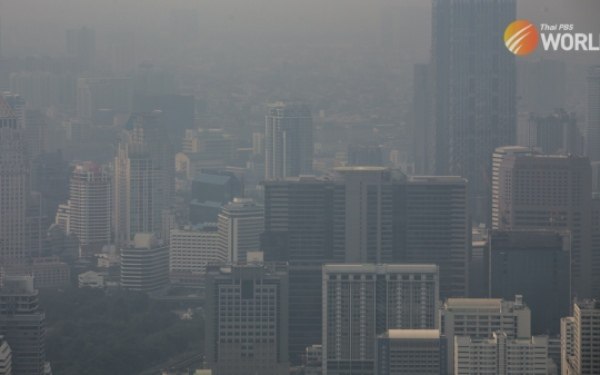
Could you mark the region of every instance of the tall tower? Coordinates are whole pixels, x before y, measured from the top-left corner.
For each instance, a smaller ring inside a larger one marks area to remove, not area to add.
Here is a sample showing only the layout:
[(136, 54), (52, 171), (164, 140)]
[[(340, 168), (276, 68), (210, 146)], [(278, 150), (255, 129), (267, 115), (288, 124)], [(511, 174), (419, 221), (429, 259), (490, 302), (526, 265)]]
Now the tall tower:
[(0, 194), (0, 263), (6, 264), (24, 261), (25, 251), (24, 245), (25, 235), (27, 202), (29, 191), (28, 179), (29, 175), (29, 160), (24, 139), (17, 115), (0, 94), (0, 190), (3, 194)]
[(514, 144), (516, 135), (516, 71), (514, 57), (504, 46), (503, 33), (506, 26), (516, 18), (516, 0), (433, 0), (432, 28), (432, 71), (434, 82), (434, 117), (436, 132), (436, 173), (442, 175), (456, 175), (466, 178), (469, 182), (470, 208), (475, 220), (485, 222), (489, 213), (489, 197), (491, 173), (490, 157), (496, 147)]
[(255, 203), (252, 199), (244, 198), (234, 198), (234, 200), (223, 207), (218, 217), (218, 226), (219, 244), (223, 253), (227, 254), (227, 259), (233, 263), (246, 261), (247, 252), (260, 250), (260, 236), (264, 229), (264, 209)]
[(43, 375), (45, 366), (45, 314), (40, 308), (38, 302), (38, 291), (34, 289), (32, 276), (5, 276), (2, 288), (0, 288), (0, 330), (9, 344), (12, 351), (12, 368), (13, 374), (32, 375)]
[(279, 102), (271, 106), (266, 117), (265, 138), (265, 178), (268, 180), (309, 174), (312, 170), (313, 156), (313, 126), (311, 113), (308, 105), (297, 103), (283, 103)]
[(588, 109), (587, 122), (588, 120), (587, 131), (587, 154), (592, 162), (596, 161), (600, 161), (600, 65), (589, 68), (587, 81), (588, 88), (588, 101), (587, 105)]
[(70, 180), (70, 196), (68, 205), (69, 215), (69, 231), (76, 235), (80, 242), (82, 253), (92, 254), (101, 250), (104, 245), (110, 244), (111, 240), (111, 179), (109, 174), (98, 165), (92, 162), (86, 162), (76, 165)]
[(592, 248), (593, 240), (592, 217), (591, 168), (588, 158), (560, 155), (542, 155), (515, 152), (495, 159), (494, 163), (498, 166), (497, 176), (494, 180), (494, 195), (493, 200), (496, 214), (494, 229), (514, 230), (537, 229), (568, 230), (571, 235), (571, 271), (573, 295), (579, 298), (589, 298), (592, 294), (593, 270), (598, 261), (600, 254)]
[(120, 143), (115, 161), (114, 172), (114, 227), (116, 242), (122, 244), (131, 241), (136, 233), (140, 232), (161, 234), (162, 210), (168, 207), (173, 193), (174, 185), (174, 163), (166, 131), (161, 121), (160, 110), (149, 113), (132, 115), (128, 125), (124, 140)]

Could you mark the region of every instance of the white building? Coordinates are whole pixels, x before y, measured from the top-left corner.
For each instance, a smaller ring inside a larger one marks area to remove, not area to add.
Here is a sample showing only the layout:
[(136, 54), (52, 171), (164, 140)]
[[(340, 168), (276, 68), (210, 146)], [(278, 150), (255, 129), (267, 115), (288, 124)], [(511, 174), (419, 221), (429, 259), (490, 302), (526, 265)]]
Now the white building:
[(218, 229), (219, 241), (222, 251), (227, 254), (227, 259), (231, 262), (246, 262), (248, 252), (260, 251), (260, 236), (264, 229), (264, 209), (251, 199), (245, 198), (235, 198), (232, 202), (224, 206), (218, 216)]
[(439, 327), (437, 318), (439, 293), (439, 281), (438, 266), (434, 265), (404, 264), (340, 264), (338, 265), (323, 265), (322, 320), (323, 375), (342, 374), (351, 373), (352, 369), (361, 368), (360, 374), (375, 374), (375, 338), (389, 329), (398, 328), (431, 329)]
[(516, 296), (515, 301), (505, 301), (501, 299), (457, 298), (449, 298), (440, 310), (442, 334), (446, 337), (448, 346), (448, 372), (452, 373), (454, 369), (454, 336), (468, 336), (474, 339), (488, 339), (495, 332), (505, 332), (508, 338), (518, 338), (529, 339), (531, 335), (531, 311), (523, 302), (521, 296)]
[(454, 375), (461, 375), (548, 375), (548, 336), (535, 336), (528, 339), (521, 339), (509, 338), (505, 332), (494, 332), (491, 338), (483, 339), (474, 338), (467, 336), (455, 336), (454, 341)]
[(227, 258), (227, 254), (219, 245), (219, 237), (216, 224), (210, 223), (196, 226), (187, 226), (181, 229), (172, 229), (170, 232), (170, 274), (172, 280), (186, 274), (203, 277), (206, 271), (206, 267), (208, 263), (226, 262)]
[(149, 233), (137, 233), (129, 246), (121, 249), (121, 286), (126, 289), (137, 291), (151, 292), (159, 289), (165, 287), (168, 283), (169, 252), (168, 248), (155, 238), (153, 234)]
[(562, 342), (561, 355), (563, 359), (563, 375), (591, 375), (600, 373), (600, 301), (594, 300), (584, 300), (575, 302), (573, 309), (573, 317), (567, 318), (562, 320), (561, 331), (565, 330), (565, 336)]

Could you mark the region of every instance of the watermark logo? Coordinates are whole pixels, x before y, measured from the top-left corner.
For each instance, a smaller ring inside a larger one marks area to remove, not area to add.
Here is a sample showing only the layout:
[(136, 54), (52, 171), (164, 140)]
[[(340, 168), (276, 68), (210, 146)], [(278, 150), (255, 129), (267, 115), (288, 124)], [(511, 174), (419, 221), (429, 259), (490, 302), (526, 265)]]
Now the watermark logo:
[(527, 20), (521, 19), (522, 20), (517, 20), (508, 25), (504, 33), (504, 39), (505, 45), (509, 51), (518, 56), (525, 56), (535, 51), (539, 42), (539, 34), (535, 25), (531, 22)]

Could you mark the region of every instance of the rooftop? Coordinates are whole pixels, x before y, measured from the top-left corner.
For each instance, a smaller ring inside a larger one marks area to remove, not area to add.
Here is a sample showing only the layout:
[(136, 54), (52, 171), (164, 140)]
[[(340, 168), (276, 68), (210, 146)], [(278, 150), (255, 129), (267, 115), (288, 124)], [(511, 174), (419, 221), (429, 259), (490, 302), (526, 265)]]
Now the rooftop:
[(436, 329), (389, 329), (383, 336), (392, 339), (440, 339), (440, 331)]

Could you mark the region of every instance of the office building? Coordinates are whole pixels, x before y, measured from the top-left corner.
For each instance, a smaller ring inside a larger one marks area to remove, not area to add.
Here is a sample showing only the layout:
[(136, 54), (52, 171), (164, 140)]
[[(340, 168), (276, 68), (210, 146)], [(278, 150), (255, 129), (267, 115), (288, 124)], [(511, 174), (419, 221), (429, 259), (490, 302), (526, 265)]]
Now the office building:
[(29, 158), (24, 137), (18, 116), (4, 98), (0, 94), (0, 189), (1, 193), (0, 198), (0, 262), (5, 264), (22, 262), (25, 256), (25, 242), (27, 201), (29, 196)]
[(290, 294), (294, 296), (290, 301), (290, 349), (292, 363), (297, 363), (307, 346), (320, 342), (322, 289), (319, 282), (322, 265), (328, 263), (373, 263), (382, 262), (395, 263), (440, 264), (440, 278), (448, 281), (440, 283), (442, 299), (453, 296), (466, 296), (468, 277), (467, 265), (470, 233), (467, 205), (466, 180), (456, 177), (417, 177), (407, 180), (401, 173), (380, 167), (346, 167), (337, 169), (333, 175), (321, 178), (306, 176), (265, 182), (265, 229), (260, 241), (267, 261), (287, 261), (290, 266)]
[(587, 105), (587, 154), (592, 162), (600, 161), (600, 65), (589, 67), (587, 79), (588, 98)]
[[(466, 178), (469, 182), (470, 209), (476, 222), (486, 222), (489, 212), (489, 206), (491, 166), (490, 157), (496, 147), (514, 144), (516, 136), (516, 75), (515, 56), (500, 42), (491, 42), (490, 38), (501, 41), (506, 26), (516, 19), (516, 0), (484, 1), (475, 3), (471, 0), (434, 0), (432, 10), (432, 72), (434, 100), (433, 108), (435, 128), (436, 175), (456, 175)], [(473, 47), (478, 52), (473, 54)]]
[(560, 331), (560, 318), (569, 315), (571, 302), (570, 293), (570, 234), (547, 230), (517, 230), (509, 231), (493, 230), (490, 237), (490, 260), (489, 265), (490, 297), (508, 299), (515, 295), (522, 295), (525, 302), (531, 311), (531, 326), (533, 335), (547, 334), (556, 336)]
[(462, 178), (449, 176), (421, 177), (410, 177), (405, 187), (405, 197), (401, 204), (405, 212), (404, 225), (404, 244), (403, 249), (396, 259), (408, 263), (421, 263), (438, 264), (440, 268), (440, 294), (442, 299), (450, 297), (464, 297), (468, 295), (469, 276), (468, 271), (471, 226), (468, 209), (468, 197), (467, 181)]
[(287, 375), (289, 371), (288, 352), (288, 277), (286, 264), (260, 264), (217, 266), (210, 265), (207, 270), (207, 278), (205, 316), (205, 337), (206, 363), (215, 375), (246, 375), (250, 374), (273, 375)]
[(162, 211), (169, 206), (174, 193), (174, 163), (168, 139), (168, 135), (159, 111), (146, 114), (136, 114), (131, 116), (123, 140), (120, 144), (114, 162), (113, 221), (116, 243), (125, 244), (132, 240), (134, 235), (139, 232), (155, 233), (159, 237), (162, 232)]
[(312, 170), (313, 156), (313, 124), (310, 109), (307, 105), (299, 103), (286, 103), (278, 102), (271, 106), (266, 117), (265, 138), (265, 178), (269, 180), (288, 177), (298, 176), (302, 174), (310, 174)]
[(580, 297), (591, 296), (591, 284), (593, 267), (600, 253), (592, 251), (592, 215), (591, 168), (588, 158), (566, 155), (545, 155), (523, 152), (514, 152), (504, 153), (505, 148), (500, 148), (494, 155), (494, 163), (497, 168), (494, 172), (494, 190), (493, 203), (496, 216), (493, 229), (549, 229), (571, 232), (571, 271), (573, 295)]
[(5, 276), (0, 291), (0, 331), (10, 346), (12, 354), (12, 373), (16, 375), (43, 375), (45, 364), (45, 315), (38, 303), (38, 293), (33, 284), (33, 276)]
[(565, 334), (561, 341), (561, 356), (563, 359), (563, 374), (568, 375), (587, 375), (598, 374), (600, 371), (600, 337), (600, 303), (596, 300), (582, 300), (574, 302), (573, 311), (573, 316), (562, 320), (562, 330)]
[(548, 375), (548, 336), (534, 336), (530, 338), (511, 338), (503, 331), (493, 333), (491, 338), (475, 338), (467, 336), (455, 336), (455, 350), (454, 354), (455, 360), (454, 375), (475, 375), (486, 374), (509, 375)]
[(213, 223), (206, 223), (195, 226), (187, 226), (180, 229), (172, 229), (170, 232), (170, 277), (172, 282), (184, 283), (197, 282), (204, 279), (206, 268), (209, 263), (218, 263), (227, 261), (227, 254), (219, 245), (219, 235), (217, 225)]
[(4, 337), (0, 335), (0, 375), (12, 375), (12, 353), (9, 345)]
[(86, 256), (100, 252), (102, 247), (111, 243), (111, 229), (112, 203), (111, 198), (112, 182), (110, 174), (101, 166), (93, 162), (84, 162), (76, 165), (71, 175), (69, 187), (69, 199), (67, 204), (68, 232), (76, 235), (80, 242), (81, 255)]
[(454, 372), (454, 347), (455, 337), (468, 336), (474, 339), (488, 339), (495, 332), (504, 332), (508, 338), (523, 338), (527, 339), (531, 337), (531, 310), (523, 304), (522, 296), (516, 296), (514, 301), (497, 299), (461, 298), (450, 298), (445, 302), (440, 311), (442, 334), (446, 337), (448, 345), (447, 367), (449, 375)]
[(430, 64), (415, 64), (413, 72), (412, 134), (413, 140), (412, 142), (414, 169), (414, 173), (418, 175), (433, 175), (435, 171), (435, 132), (432, 113), (432, 82)]
[(376, 348), (377, 360), (376, 375), (412, 375), (419, 374), (426, 375), (446, 375), (446, 355), (447, 351), (445, 338), (440, 335), (439, 329), (390, 329), (385, 333), (377, 337)]
[(377, 336), (392, 328), (415, 329), (433, 329), (438, 327), (439, 282), (438, 267), (434, 265), (368, 264), (323, 265), (323, 335), (322, 339), (323, 353), (323, 375), (355, 373), (362, 374), (375, 374), (375, 344)]
[(233, 201), (223, 207), (218, 217), (218, 229), (219, 245), (223, 253), (227, 254), (227, 258), (231, 263), (246, 262), (246, 253), (260, 250), (260, 236), (264, 229), (264, 208), (255, 203), (251, 198), (234, 198)]
[(82, 77), (77, 79), (76, 92), (76, 113), (78, 118), (85, 120), (89, 120), (94, 119), (98, 112), (102, 110), (111, 110), (117, 113), (130, 113), (132, 109), (131, 101), (132, 93), (132, 84), (130, 78), (124, 77)]
[[(194, 128), (195, 105), (195, 98), (191, 95), (167, 94), (161, 90), (160, 94), (139, 94), (134, 96), (133, 101), (133, 112), (150, 112), (158, 109), (162, 112), (165, 122), (169, 124), (169, 128), (172, 132), (172, 136), (178, 139), (186, 133), (186, 129), (190, 129)], [(155, 82), (149, 77), (148, 82), (145, 84), (152, 86)], [(133, 83), (139, 85), (139, 81)]]
[(169, 248), (156, 239), (152, 233), (137, 233), (130, 245), (121, 249), (121, 286), (125, 289), (144, 292), (152, 292), (165, 287), (169, 281)]
[(555, 109), (548, 115), (534, 114), (530, 114), (529, 123), (529, 141), (528, 146), (535, 147), (545, 154), (564, 154), (583, 155), (584, 147), (583, 137), (578, 127), (575, 113), (569, 113), (562, 109)]

